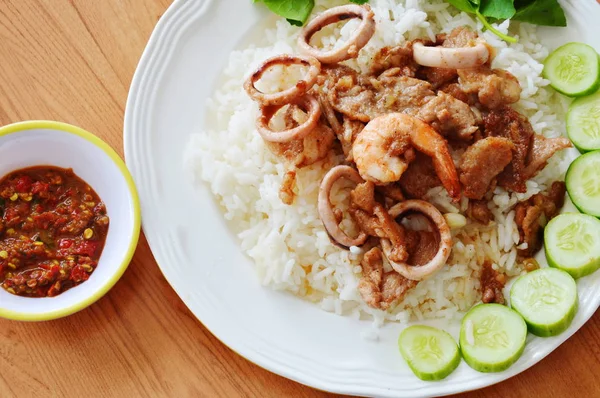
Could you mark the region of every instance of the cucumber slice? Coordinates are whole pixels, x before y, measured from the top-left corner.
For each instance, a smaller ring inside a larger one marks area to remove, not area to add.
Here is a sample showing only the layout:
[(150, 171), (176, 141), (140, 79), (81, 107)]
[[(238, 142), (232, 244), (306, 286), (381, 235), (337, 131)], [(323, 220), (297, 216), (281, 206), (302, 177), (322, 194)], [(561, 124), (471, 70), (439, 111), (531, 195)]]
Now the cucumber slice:
[(469, 366), (480, 372), (499, 372), (507, 369), (520, 357), (524, 349), (527, 335), (527, 326), (522, 317), (515, 311), (505, 306), (498, 304), (481, 304), (472, 308), (463, 319), (460, 334), (460, 346), (463, 357)]
[(596, 217), (600, 217), (600, 151), (593, 151), (580, 156), (572, 162), (567, 171), (565, 179), (566, 187), (572, 202), (582, 212)]
[(421, 379), (427, 381), (443, 379), (453, 372), (460, 363), (461, 356), (457, 345), (454, 339), (446, 332), (433, 327), (422, 325), (415, 325), (407, 328), (400, 334), (398, 342), (399, 348), (402, 355), (415, 375)]
[(551, 220), (547, 225), (544, 232), (544, 242), (546, 257), (550, 266), (564, 270), (576, 279), (594, 272), (600, 267), (600, 220), (589, 215), (572, 213), (564, 213)]
[(531, 333), (542, 337), (555, 336), (566, 330), (570, 325), (576, 313), (578, 304), (576, 281), (567, 272), (554, 268), (542, 268), (521, 276), (513, 284), (510, 293), (510, 300), (512, 308), (518, 312), (524, 319)]
[(567, 131), (570, 139), (579, 151), (583, 153), (595, 150), (600, 149), (600, 92), (581, 98), (576, 99), (571, 104), (567, 116)]
[(551, 53), (546, 59), (544, 63), (543, 76), (550, 81), (551, 86), (558, 91), (565, 95), (573, 97), (583, 96), (595, 92), (600, 86), (600, 61), (597, 53), (591, 46), (581, 43), (574, 42), (563, 45)]

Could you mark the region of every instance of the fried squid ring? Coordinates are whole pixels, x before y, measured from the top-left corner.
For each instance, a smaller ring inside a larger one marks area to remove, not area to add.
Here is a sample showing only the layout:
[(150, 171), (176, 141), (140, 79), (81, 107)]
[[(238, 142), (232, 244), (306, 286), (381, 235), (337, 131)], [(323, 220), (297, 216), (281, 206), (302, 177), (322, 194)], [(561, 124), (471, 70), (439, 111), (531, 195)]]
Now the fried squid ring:
[[(310, 56), (303, 56), (283, 54), (265, 60), (247, 79), (244, 84), (244, 88), (250, 97), (262, 105), (285, 105), (304, 95), (316, 82), (318, 76), (321, 70), (321, 64), (314, 58)], [(255, 84), (270, 67), (277, 64), (288, 65), (303, 65), (309, 68), (303, 79), (298, 81), (294, 86), (282, 91), (274, 93), (263, 93), (256, 88)]]
[(490, 51), (487, 45), (482, 42), (478, 42), (475, 46), (455, 48), (447, 47), (436, 47), (426, 46), (419, 42), (413, 44), (413, 58), (416, 63), (422, 66), (455, 69), (463, 69), (479, 67), (487, 62), (490, 58)]
[(258, 132), (265, 141), (282, 143), (304, 138), (318, 125), (321, 114), (321, 110), (318, 99), (311, 95), (307, 95), (295, 100), (290, 105), (294, 104), (302, 108), (308, 113), (308, 117), (305, 122), (291, 129), (280, 131), (273, 131), (269, 126), (270, 121), (280, 108), (288, 104), (276, 105), (261, 106), (259, 115), (257, 119), (256, 127)]
[(422, 280), (434, 275), (444, 266), (450, 255), (452, 244), (452, 239), (449, 226), (440, 211), (431, 204), (421, 200), (407, 200), (396, 205), (390, 208), (389, 212), (392, 217), (396, 218), (408, 211), (416, 211), (428, 217), (435, 225), (438, 230), (440, 237), (440, 241), (437, 253), (428, 263), (420, 266), (415, 266), (404, 263), (398, 263), (389, 261), (389, 254), (391, 251), (391, 242), (387, 239), (381, 239), (381, 243), (383, 251), (394, 270), (406, 278), (417, 281)]
[(364, 181), (355, 169), (349, 166), (340, 165), (333, 168), (326, 174), (322, 181), (319, 189), (318, 202), (318, 209), (319, 215), (330, 238), (333, 242), (346, 248), (363, 245), (369, 236), (361, 231), (356, 238), (349, 237), (345, 232), (341, 230), (334, 214), (333, 207), (330, 198), (330, 194), (333, 186), (336, 181), (341, 178), (346, 178), (357, 184), (363, 183)]
[[(329, 64), (333, 63), (337, 63), (357, 56), (359, 51), (364, 47), (374, 34), (376, 26), (374, 18), (374, 13), (368, 5), (363, 6), (355, 5), (346, 5), (331, 8), (322, 13), (309, 22), (303, 29), (298, 39), (298, 45), (301, 51), (318, 59), (320, 62)], [(342, 47), (330, 50), (324, 50), (318, 49), (310, 45), (310, 40), (312, 36), (324, 27), (331, 24), (346, 20), (352, 18), (359, 18), (362, 22), (356, 30)]]

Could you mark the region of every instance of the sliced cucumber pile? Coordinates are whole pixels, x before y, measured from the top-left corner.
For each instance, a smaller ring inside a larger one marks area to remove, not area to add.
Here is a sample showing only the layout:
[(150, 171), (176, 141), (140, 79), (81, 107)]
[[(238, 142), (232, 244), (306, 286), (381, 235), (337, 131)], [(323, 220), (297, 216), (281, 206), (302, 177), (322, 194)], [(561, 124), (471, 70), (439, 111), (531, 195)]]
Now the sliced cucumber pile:
[(576, 97), (587, 95), (595, 92), (600, 86), (600, 70), (599, 57), (596, 51), (591, 46), (581, 43), (574, 42), (563, 45), (551, 53), (545, 60), (544, 65), (543, 76), (550, 81), (552, 87), (566, 96)]
[(401, 333), (398, 342), (399, 348), (402, 355), (415, 375), (421, 379), (426, 381), (439, 380), (443, 379), (453, 372), (459, 364), (461, 359), (460, 353), (457, 345), (454, 339), (446, 332), (429, 326), (421, 325), (415, 325), (407, 328)]
[(513, 310), (503, 305), (497, 304), (481, 304), (472, 308), (463, 319), (460, 334), (460, 345), (463, 357), (469, 366), (480, 372), (499, 372), (505, 370), (518, 360), (524, 350), (527, 334), (527, 325), (521, 316)]
[(594, 272), (600, 267), (600, 220), (589, 215), (572, 213), (565, 213), (556, 217), (549, 222), (544, 231), (544, 243), (547, 260), (550, 266), (564, 270), (576, 279)]
[(575, 159), (569, 167), (565, 179), (566, 187), (573, 204), (582, 212), (596, 217), (600, 217), (600, 151), (589, 152)]
[(527, 324), (530, 332), (538, 336), (545, 337), (558, 335), (569, 327), (577, 311), (578, 302), (576, 281), (567, 273), (555, 268), (542, 268), (521, 276), (513, 284), (510, 293), (511, 307), (522, 316)]
[(571, 104), (567, 116), (567, 131), (570, 139), (579, 151), (583, 153), (595, 150), (600, 149), (600, 92), (581, 98), (576, 99)]

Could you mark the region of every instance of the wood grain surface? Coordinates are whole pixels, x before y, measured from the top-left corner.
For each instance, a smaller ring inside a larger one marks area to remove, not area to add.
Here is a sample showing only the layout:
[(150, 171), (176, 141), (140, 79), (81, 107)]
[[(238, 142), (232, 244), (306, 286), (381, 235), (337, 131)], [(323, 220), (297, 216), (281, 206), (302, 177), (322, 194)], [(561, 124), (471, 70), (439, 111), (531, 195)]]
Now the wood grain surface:
[[(162, 276), (143, 236), (131, 265), (119, 283), (100, 301), (86, 310), (65, 319), (42, 323), (23, 323), (0, 320), (0, 397), (282, 397), (326, 397), (331, 395), (301, 385), (268, 372), (238, 356), (213, 337), (187, 309)], [(122, 155), (122, 125), (128, 89), (138, 61), (154, 26), (169, 5), (170, 0), (0, 0), (0, 125), (30, 119), (53, 119), (78, 125), (102, 137)], [(577, 334), (539, 364), (528, 371), (496, 386), (462, 395), (466, 397), (537, 397), (600, 396), (600, 315), (596, 314)]]

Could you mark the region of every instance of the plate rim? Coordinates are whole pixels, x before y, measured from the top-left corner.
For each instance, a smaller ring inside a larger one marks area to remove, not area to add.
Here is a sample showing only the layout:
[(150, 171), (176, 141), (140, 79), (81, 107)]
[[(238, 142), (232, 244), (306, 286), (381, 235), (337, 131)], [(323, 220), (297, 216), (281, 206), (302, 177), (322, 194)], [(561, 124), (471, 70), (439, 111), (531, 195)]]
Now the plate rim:
[[(584, 317), (580, 325), (571, 330), (560, 335), (555, 345), (528, 361), (520, 369), (513, 368), (501, 373), (491, 374), (479, 374), (481, 377), (459, 381), (450, 385), (443, 383), (430, 383), (422, 388), (407, 390), (392, 390), (375, 386), (358, 385), (349, 383), (335, 383), (318, 377), (307, 375), (295, 368), (273, 359), (241, 341), (231, 337), (223, 328), (227, 328), (228, 323), (207, 314), (200, 315), (201, 310), (191, 310), (190, 297), (180, 293), (176, 287), (175, 276), (170, 274), (161, 264), (165, 258), (161, 250), (163, 240), (147, 225), (148, 216), (142, 216), (142, 227), (151, 251), (162, 274), (179, 297), (194, 315), (220, 342), (239, 355), (253, 363), (273, 373), (319, 390), (358, 396), (399, 396), (414, 397), (417, 391), (424, 396), (438, 396), (471, 391), (497, 384), (527, 370), (542, 360), (578, 331), (591, 317), (595, 311)], [(145, 116), (143, 105), (152, 99), (157, 90), (143, 85), (159, 70), (164, 69), (170, 61), (177, 42), (193, 22), (201, 18), (215, 0), (174, 0), (159, 20), (152, 33), (135, 71), (130, 88), (125, 108), (123, 136), (125, 159), (138, 188), (139, 198), (156, 195), (144, 180), (144, 176), (138, 165), (138, 153), (134, 144), (135, 131), (149, 131), (136, 128), (141, 118)], [(558, 0), (562, 3), (577, 2), (580, 7), (586, 5), (580, 0)], [(595, 0), (584, 0), (590, 5), (596, 5)], [(147, 213), (142, 199), (142, 215)], [(600, 305), (600, 297), (596, 302), (596, 310)], [(167, 41), (168, 37), (175, 37), (174, 41)]]

